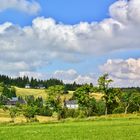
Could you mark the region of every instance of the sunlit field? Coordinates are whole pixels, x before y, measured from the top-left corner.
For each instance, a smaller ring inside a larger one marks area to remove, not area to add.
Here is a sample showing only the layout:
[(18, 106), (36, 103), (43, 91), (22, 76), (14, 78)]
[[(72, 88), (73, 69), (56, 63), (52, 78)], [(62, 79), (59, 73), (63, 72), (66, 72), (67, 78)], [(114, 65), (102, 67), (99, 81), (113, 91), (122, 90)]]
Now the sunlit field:
[(113, 119), (89, 121), (73, 122), (56, 123), (50, 124), (36, 124), (16, 125), (0, 125), (0, 140), (20, 140), (18, 139), (27, 140), (39, 140), (43, 139), (54, 140), (92, 140), (96, 139), (97, 140), (139, 140), (140, 136), (139, 129), (140, 131), (140, 119), (132, 118), (120, 118), (118, 119)]
[[(32, 95), (36, 98), (41, 96), (42, 97), (44, 98), (42, 99), (46, 99), (47, 97), (47, 91), (44, 89), (32, 89), (20, 88), (16, 87), (16, 92), (17, 96), (22, 96), (23, 97), (27, 96)], [(72, 97), (73, 93), (73, 91), (69, 91), (69, 93), (67, 94), (61, 95), (62, 99), (66, 98), (64, 99), (70, 99)], [(89, 95), (94, 97), (94, 98), (98, 100), (102, 98), (101, 97), (104, 95), (100, 93), (92, 93)]]

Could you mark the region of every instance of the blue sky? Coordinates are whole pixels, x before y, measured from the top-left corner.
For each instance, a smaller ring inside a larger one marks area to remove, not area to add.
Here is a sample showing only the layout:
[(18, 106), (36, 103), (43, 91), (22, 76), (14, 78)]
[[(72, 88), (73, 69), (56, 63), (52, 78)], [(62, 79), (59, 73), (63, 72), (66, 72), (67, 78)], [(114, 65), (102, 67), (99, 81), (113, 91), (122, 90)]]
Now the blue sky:
[(27, 13), (16, 11), (18, 10), (9, 9), (5, 11), (0, 14), (0, 23), (2, 23), (6, 21), (9, 21), (13, 23), (18, 24), (22, 26), (29, 25), (31, 24), (33, 19), (38, 16), (50, 17), (54, 18), (57, 22), (62, 22), (66, 24), (74, 24), (78, 23), (82, 21), (92, 22), (93, 21), (100, 21), (105, 18), (108, 17), (109, 17), (108, 8), (112, 3), (116, 1), (117, 0), (66, 0), (39, 0), (37, 1), (41, 6), (41, 11), (36, 15), (29, 16)]
[[(9, 75), (22, 75), (27, 74), (33, 76), (39, 75), (39, 76), (47, 78), (51, 77), (55, 77), (72, 82), (64, 77), (63, 74), (74, 74), (75, 76), (72, 80), (92, 82), (92, 80), (101, 74), (107, 72), (117, 81), (116, 85), (123, 84), (129, 85), (132, 84), (137, 85), (134, 80), (137, 74), (137, 71), (139, 63), (140, 46), (139, 37), (139, 17), (133, 15), (140, 15), (140, 10), (135, 10), (140, 4), (138, 0), (130, 0), (129, 2), (126, 0), (70, 0), (24, 0), (20, 2), (11, 0), (11, 3), (6, 0), (0, 0), (1, 3), (0, 8), (0, 37), (1, 51), (0, 55), (1, 59), (0, 64), (4, 67), (0, 72)], [(113, 68), (117, 65), (121, 65), (118, 70)], [(124, 69), (128, 73), (123, 73)], [(131, 81), (128, 83), (125, 81)], [(132, 69), (133, 66), (135, 70)]]

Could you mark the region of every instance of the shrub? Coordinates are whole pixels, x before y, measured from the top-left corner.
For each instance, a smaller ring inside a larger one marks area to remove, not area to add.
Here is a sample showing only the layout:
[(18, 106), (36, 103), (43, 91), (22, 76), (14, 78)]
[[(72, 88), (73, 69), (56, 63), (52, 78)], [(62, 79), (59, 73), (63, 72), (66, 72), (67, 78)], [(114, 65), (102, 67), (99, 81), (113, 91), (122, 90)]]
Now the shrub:
[(37, 107), (35, 106), (31, 107), (33, 106), (25, 106), (23, 110), (23, 114), (25, 117), (27, 121), (27, 122), (32, 121), (33, 118), (35, 118), (35, 116), (37, 113)]
[(67, 114), (66, 112), (66, 117), (70, 117), (75, 118), (79, 116), (79, 110), (75, 109), (68, 109)]
[(11, 122), (14, 122), (16, 115), (17, 117), (19, 113), (17, 108), (16, 107), (12, 107), (10, 108), (9, 109), (9, 114), (12, 120)]
[(85, 118), (86, 116), (85, 111), (83, 110), (79, 110), (79, 113), (78, 118)]
[(53, 111), (49, 108), (45, 106), (41, 107), (43, 108), (39, 108), (39, 115), (46, 116), (52, 116), (53, 115)]
[(118, 107), (113, 110), (113, 114), (125, 113), (124, 112), (124, 108), (122, 107)]
[(73, 109), (63, 108), (59, 114), (60, 116), (58, 117), (63, 118), (71, 118), (69, 117), (73, 118), (77, 118), (79, 115), (79, 110), (77, 109)]
[(104, 115), (105, 111), (105, 104), (103, 100), (98, 100), (100, 101), (96, 102), (97, 114), (100, 115)]

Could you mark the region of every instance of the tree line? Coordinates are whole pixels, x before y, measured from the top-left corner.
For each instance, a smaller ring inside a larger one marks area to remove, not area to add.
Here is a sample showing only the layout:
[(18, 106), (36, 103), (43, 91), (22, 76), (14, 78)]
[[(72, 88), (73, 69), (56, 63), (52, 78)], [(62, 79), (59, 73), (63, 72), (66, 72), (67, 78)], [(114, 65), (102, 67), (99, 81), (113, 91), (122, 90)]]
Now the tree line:
[(51, 78), (47, 80), (43, 80), (37, 79), (32, 77), (32, 78), (27, 77), (29, 76), (20, 77), (12, 78), (8, 76), (4, 75), (0, 75), (0, 83), (2, 83), (8, 86), (16, 86), (22, 88), (23, 88), (27, 85), (25, 84), (29, 84), (31, 88), (36, 88), (41, 85), (42, 86), (46, 88), (51, 87), (49, 86), (62, 85), (64, 86), (66, 91), (69, 90), (77, 90), (75, 89), (81, 86), (81, 85), (76, 83), (76, 82), (71, 83), (73, 84), (68, 83), (70, 84), (63, 84), (65, 83), (61, 80), (53, 78)]

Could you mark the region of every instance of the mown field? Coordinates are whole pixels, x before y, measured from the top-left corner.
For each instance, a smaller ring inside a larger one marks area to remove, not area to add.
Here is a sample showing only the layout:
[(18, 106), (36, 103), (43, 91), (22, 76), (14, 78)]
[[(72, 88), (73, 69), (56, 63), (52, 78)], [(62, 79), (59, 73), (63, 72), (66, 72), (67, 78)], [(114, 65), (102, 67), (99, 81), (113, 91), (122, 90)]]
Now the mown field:
[[(23, 97), (27, 96), (32, 95), (36, 98), (42, 96), (44, 100), (45, 99), (47, 98), (47, 91), (44, 89), (30, 89), (20, 88), (16, 87), (16, 92), (17, 96), (22, 96)], [(67, 99), (71, 98), (73, 94), (73, 91), (69, 91), (69, 93), (64, 95), (61, 95), (62, 99), (65, 99), (63, 98)], [(102, 96), (102, 94), (100, 93), (92, 93), (91, 96), (95, 97), (95, 99), (99, 100)]]
[(34, 95), (36, 97), (42, 96), (44, 98), (48, 97), (47, 96), (45, 89), (32, 89), (20, 88), (16, 87), (16, 92), (17, 96), (22, 96), (23, 97), (31, 95)]
[(22, 116), (20, 116), (16, 117), (15, 122), (16, 123), (10, 123), (11, 119), (8, 111), (4, 112), (1, 108), (0, 111), (0, 140), (42, 140), (40, 139), (49, 140), (95, 140), (139, 140), (140, 138), (140, 114), (121, 114), (115, 115), (117, 114), (111, 115), (98, 117), (94, 117), (79, 119), (80, 118), (75, 119), (69, 118), (65, 120), (57, 121), (57, 118), (49, 117), (37, 116), (37, 119), (40, 121), (36, 123), (26, 123), (26, 119)]
[[(27, 96), (32, 95), (36, 98), (41, 96), (42, 97), (44, 98), (42, 99), (46, 99), (47, 97), (47, 91), (44, 89), (32, 89), (20, 88), (16, 87), (16, 92), (17, 96), (22, 96), (23, 97)], [(70, 99), (68, 98), (72, 97), (73, 91), (69, 91), (69, 94), (62, 95), (61, 94), (62, 98)]]
[(139, 130), (140, 132), (140, 119), (132, 118), (121, 118), (117, 119), (107, 119), (91, 121), (71, 122), (58, 123), (50, 124), (36, 124), (16, 125), (5, 125), (1, 124), (0, 127), (0, 140), (42, 140), (40, 139), (48, 140), (138, 140), (140, 139), (140, 135)]

